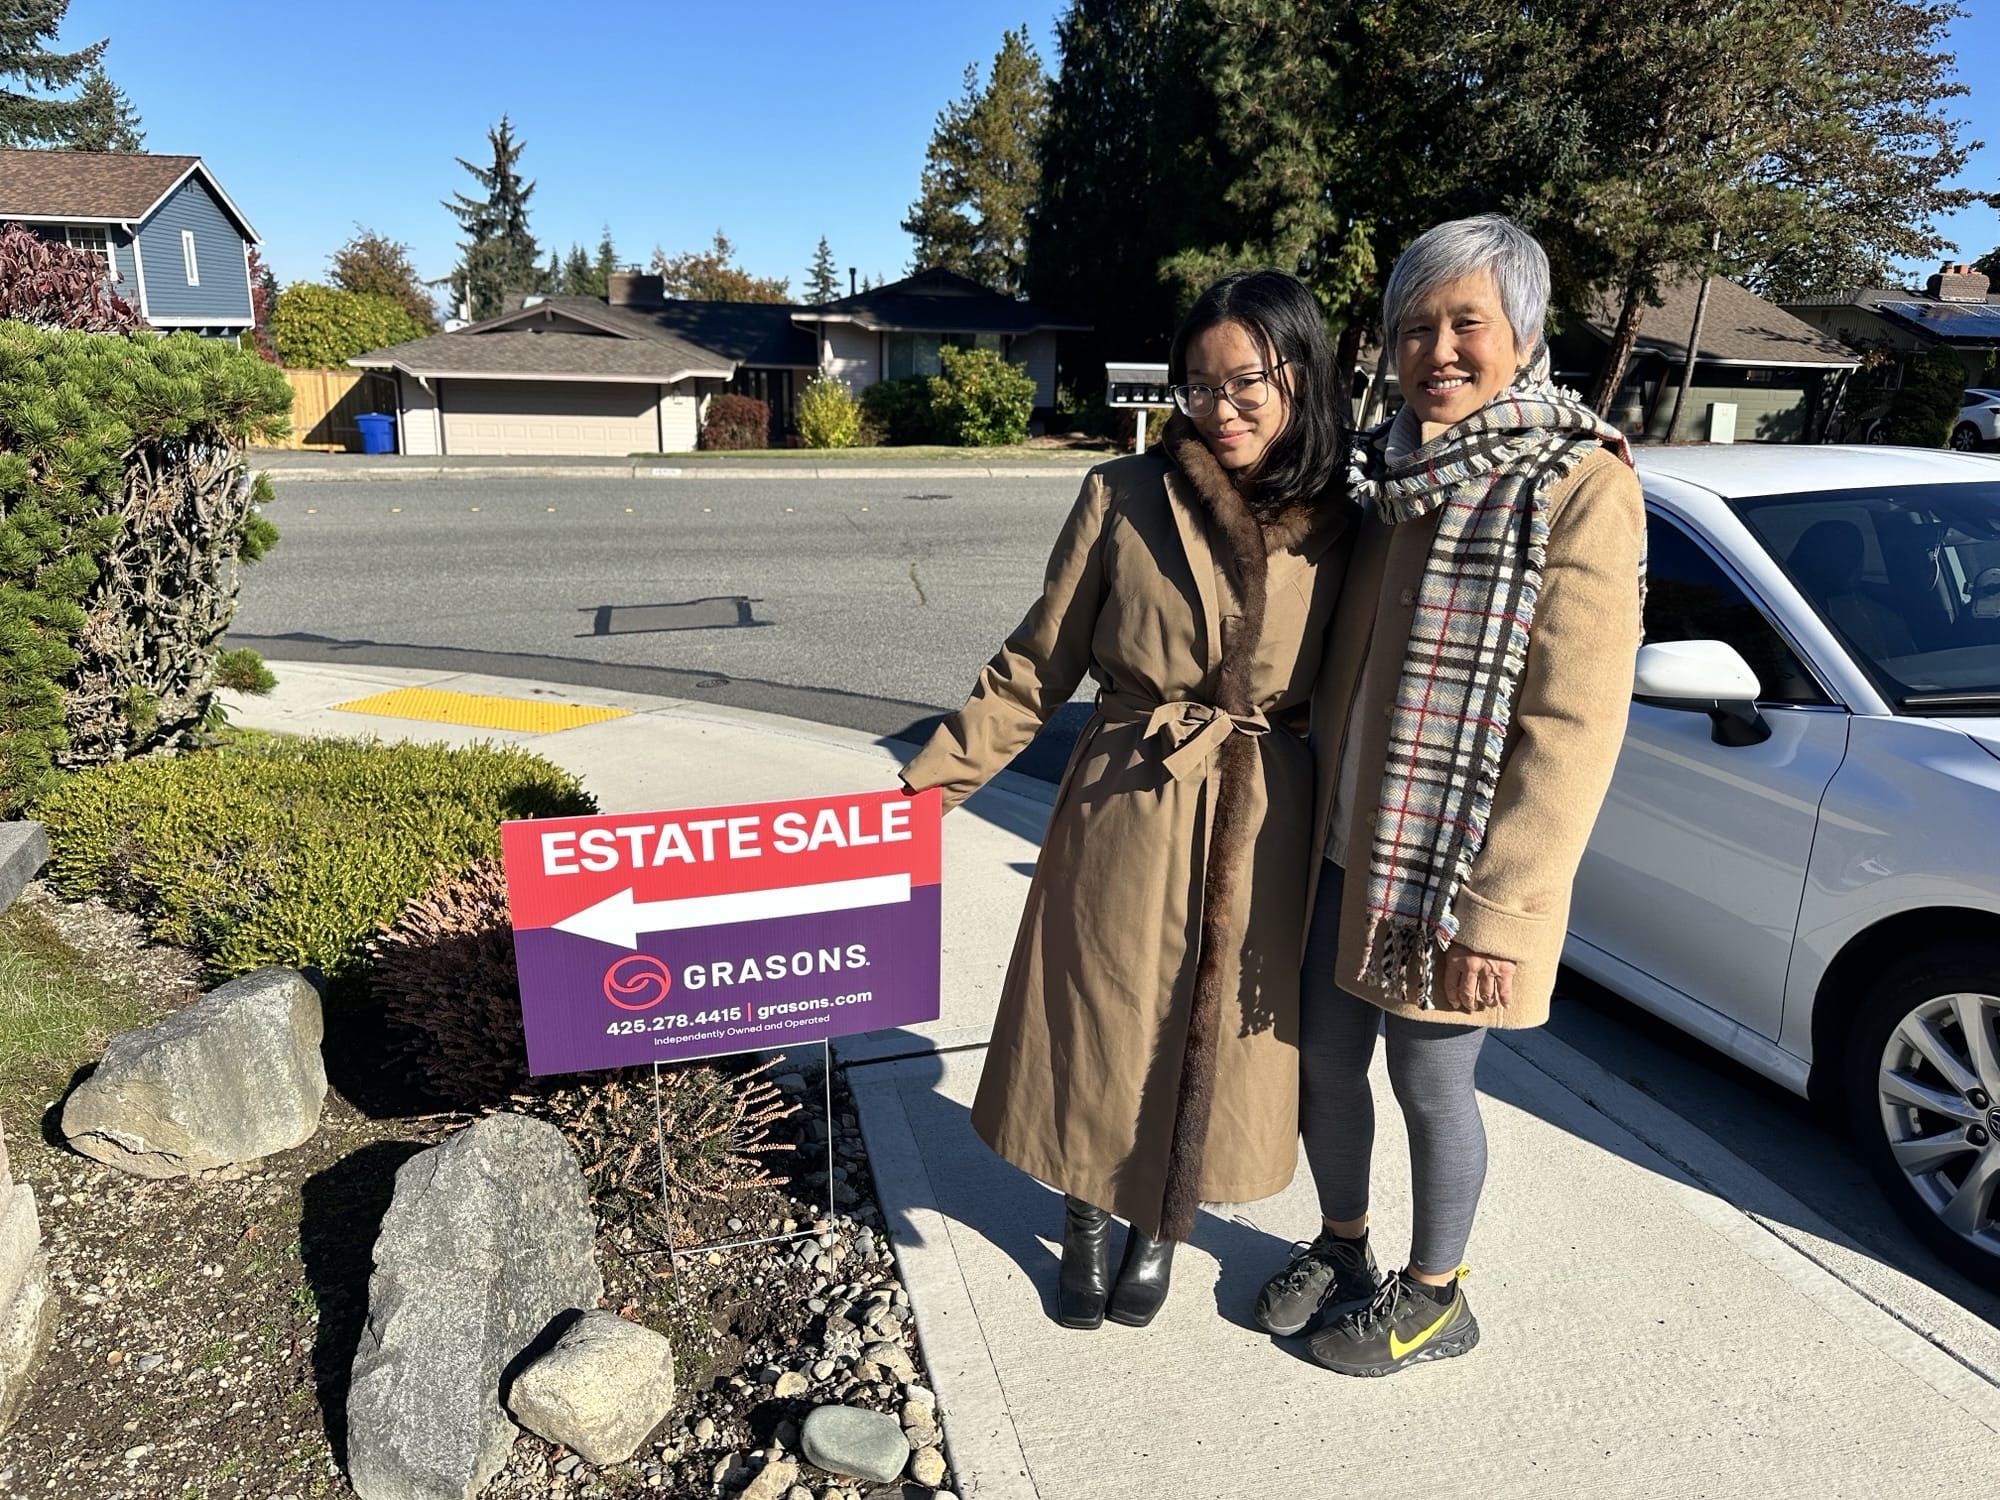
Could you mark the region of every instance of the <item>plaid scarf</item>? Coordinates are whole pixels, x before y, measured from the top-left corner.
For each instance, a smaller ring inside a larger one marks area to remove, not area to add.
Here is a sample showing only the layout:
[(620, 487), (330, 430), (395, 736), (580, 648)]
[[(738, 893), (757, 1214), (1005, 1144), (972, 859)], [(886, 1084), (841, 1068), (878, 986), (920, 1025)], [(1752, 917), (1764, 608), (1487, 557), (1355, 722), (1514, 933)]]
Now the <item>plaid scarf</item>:
[(1630, 463), (1626, 441), (1576, 395), (1549, 382), (1546, 354), (1521, 372), (1503, 395), (1415, 450), (1391, 459), (1386, 451), (1392, 419), (1357, 438), (1348, 472), (1355, 498), (1393, 526), (1443, 511), (1424, 572), (1396, 696), (1368, 870), (1368, 936), (1359, 978), (1432, 1009), (1436, 959), (1457, 935), (1454, 901), (1483, 843), (1510, 720), (1512, 695), (1524, 668), (1546, 556), (1548, 498), (1555, 486), (1602, 442)]

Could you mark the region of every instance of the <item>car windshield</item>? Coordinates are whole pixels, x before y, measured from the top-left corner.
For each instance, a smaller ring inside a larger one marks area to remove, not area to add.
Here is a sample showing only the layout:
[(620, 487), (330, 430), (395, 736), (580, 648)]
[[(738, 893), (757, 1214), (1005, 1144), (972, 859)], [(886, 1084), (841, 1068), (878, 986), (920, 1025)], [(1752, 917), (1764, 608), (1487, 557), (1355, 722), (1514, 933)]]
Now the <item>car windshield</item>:
[(1975, 712), (2000, 708), (2000, 480), (1965, 484), (1893, 486), (1739, 499), (1731, 504), (1892, 703), (1910, 713)]

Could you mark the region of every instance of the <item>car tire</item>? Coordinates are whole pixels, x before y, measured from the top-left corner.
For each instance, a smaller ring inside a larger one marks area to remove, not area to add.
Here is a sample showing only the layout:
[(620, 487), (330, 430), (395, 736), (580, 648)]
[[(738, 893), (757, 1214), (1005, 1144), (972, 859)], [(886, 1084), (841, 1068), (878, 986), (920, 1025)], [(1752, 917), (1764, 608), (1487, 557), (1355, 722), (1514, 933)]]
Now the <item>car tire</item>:
[(1982, 435), (1978, 427), (1973, 423), (1965, 422), (1958, 425), (1951, 434), (1950, 447), (1959, 452), (1979, 452), (1983, 445)]
[[(1848, 1121), (1860, 1153), (1898, 1215), (1944, 1260), (1988, 1285), (2000, 1285), (2000, 944), (1970, 941), (1931, 947), (1884, 969), (1869, 985), (1858, 1008), (1847, 1047), (1843, 1097)], [(1983, 1027), (1983, 1040), (1968, 1028)]]
[(1886, 421), (1879, 418), (1870, 422), (1865, 429), (1862, 440), (1866, 445), (1882, 445), (1888, 443), (1888, 429)]

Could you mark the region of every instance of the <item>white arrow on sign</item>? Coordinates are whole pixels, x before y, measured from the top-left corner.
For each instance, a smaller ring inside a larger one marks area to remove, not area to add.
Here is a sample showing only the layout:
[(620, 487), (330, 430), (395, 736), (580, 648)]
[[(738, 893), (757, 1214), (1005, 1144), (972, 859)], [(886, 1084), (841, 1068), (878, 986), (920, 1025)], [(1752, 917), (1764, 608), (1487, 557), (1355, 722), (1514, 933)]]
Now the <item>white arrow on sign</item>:
[(808, 915), (908, 902), (912, 885), (906, 873), (775, 889), (638, 903), (629, 887), (553, 925), (558, 930), (635, 951), (641, 934), (728, 924), (779, 917)]

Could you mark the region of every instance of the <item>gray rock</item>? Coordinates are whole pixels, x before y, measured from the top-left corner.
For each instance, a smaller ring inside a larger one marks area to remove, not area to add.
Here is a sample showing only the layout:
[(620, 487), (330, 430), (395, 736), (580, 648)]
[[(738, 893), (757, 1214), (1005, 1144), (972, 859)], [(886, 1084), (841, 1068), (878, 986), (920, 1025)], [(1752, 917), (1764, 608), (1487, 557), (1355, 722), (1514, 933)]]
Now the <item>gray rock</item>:
[(518, 1431), (499, 1403), (502, 1371), (565, 1310), (593, 1307), (604, 1289), (593, 1254), (594, 1224), (578, 1160), (555, 1126), (514, 1114), (497, 1114), (412, 1158), (397, 1171), (393, 1200), (375, 1244), (367, 1319), (354, 1360), (348, 1407), (349, 1480), (361, 1500), (472, 1500), (502, 1467)]
[(697, 1420), (691, 1430), (692, 1435), (697, 1442), (704, 1445), (713, 1440), (717, 1432), (716, 1424), (710, 1418), (704, 1417)]
[(913, 1381), (916, 1377), (915, 1367), (909, 1356), (899, 1344), (886, 1342), (868, 1344), (862, 1351), (862, 1357), (895, 1376), (900, 1381)]
[(788, 1461), (772, 1461), (764, 1466), (741, 1492), (742, 1500), (783, 1500), (798, 1478), (798, 1466)]
[(810, 1385), (810, 1381), (805, 1374), (795, 1371), (787, 1371), (780, 1375), (774, 1385), (774, 1395), (781, 1400), (804, 1394)]
[(157, 1179), (185, 1176), (295, 1148), (311, 1138), (318, 1126), (327, 1085), (320, 1049), (324, 1023), (317, 991), (300, 973), (274, 965), (233, 980), (150, 1027), (127, 1031), (112, 1038), (96, 1071), (69, 1096), (60, 1125), (69, 1145), (82, 1154), (137, 1176)]
[(10, 1307), (28, 1278), (40, 1247), (39, 1223), (33, 1189), (27, 1184), (0, 1185), (0, 1311)]
[(47, 1251), (38, 1249), (11, 1303), (0, 1309), (0, 1433), (4, 1433), (14, 1420), (36, 1364), (50, 1342), (55, 1327), (57, 1303), (51, 1291)]
[(909, 1477), (920, 1484), (934, 1488), (942, 1484), (946, 1477), (946, 1466), (940, 1451), (934, 1445), (917, 1448), (911, 1455), (908, 1463)]
[(675, 1395), (675, 1372), (671, 1345), (664, 1337), (608, 1311), (592, 1310), (567, 1329), (552, 1349), (522, 1370), (508, 1393), (508, 1405), (520, 1425), (549, 1441), (569, 1447), (590, 1464), (601, 1467), (629, 1460), (671, 1409)]
[(807, 1416), (801, 1431), (801, 1448), (810, 1463), (828, 1471), (885, 1484), (897, 1479), (909, 1459), (910, 1447), (897, 1421), (891, 1416), (862, 1408), (831, 1404), (816, 1408)]
[(10, 907), (48, 860), (48, 848), (44, 826), (33, 820), (0, 822), (0, 912)]

